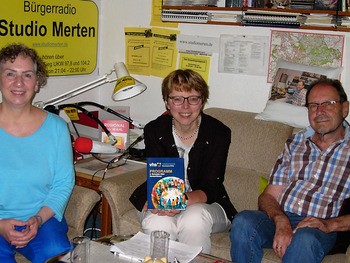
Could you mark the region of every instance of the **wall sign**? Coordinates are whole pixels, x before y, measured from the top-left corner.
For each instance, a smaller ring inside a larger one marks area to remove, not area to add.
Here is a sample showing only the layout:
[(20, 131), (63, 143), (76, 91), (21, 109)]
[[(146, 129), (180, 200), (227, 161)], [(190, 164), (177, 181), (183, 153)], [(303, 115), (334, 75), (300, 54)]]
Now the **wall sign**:
[(34, 1), (12, 0), (2, 0), (0, 12), (0, 47), (13, 43), (22, 43), (36, 50), (46, 64), (49, 76), (69, 75), (88, 74), (93, 72), (97, 63), (98, 21), (98, 9), (95, 3), (91, 1), (71, 0), (38, 0)]

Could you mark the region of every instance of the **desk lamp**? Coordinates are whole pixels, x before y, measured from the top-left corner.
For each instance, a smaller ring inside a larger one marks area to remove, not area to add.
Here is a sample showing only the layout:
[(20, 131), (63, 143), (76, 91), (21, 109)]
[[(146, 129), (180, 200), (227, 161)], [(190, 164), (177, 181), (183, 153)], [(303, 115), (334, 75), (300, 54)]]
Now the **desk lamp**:
[[(89, 105), (98, 107), (127, 121), (136, 127), (142, 129), (144, 126), (127, 117), (104, 106), (93, 102), (85, 102), (66, 104), (55, 106), (54, 105), (71, 98), (104, 84), (116, 81), (116, 84), (111, 98), (115, 101), (119, 101), (128, 99), (137, 96), (147, 89), (147, 88), (144, 84), (130, 76), (123, 62), (114, 63), (114, 69), (111, 70), (110, 73), (106, 74), (101, 78), (55, 97), (44, 102), (43, 101), (33, 102), (34, 106), (58, 114), (60, 110), (66, 107), (74, 107), (80, 110), (85, 114), (99, 123), (110, 139), (110, 144), (114, 144), (117, 140), (100, 121), (89, 112), (82, 107), (84, 105)], [(114, 71), (117, 78), (111, 80), (110, 76)]]
[[(48, 100), (44, 102), (42, 101), (34, 102), (34, 105), (39, 108), (42, 109), (49, 105), (54, 105), (83, 93), (106, 83), (117, 82), (114, 89), (112, 97), (113, 101), (119, 101), (128, 99), (138, 95), (145, 91), (147, 87), (142, 83), (130, 76), (123, 62), (119, 62), (114, 65), (114, 69), (111, 70), (110, 73), (106, 74), (101, 78), (93, 81), (70, 91)], [(111, 79), (110, 76), (114, 71), (117, 77), (116, 79)]]

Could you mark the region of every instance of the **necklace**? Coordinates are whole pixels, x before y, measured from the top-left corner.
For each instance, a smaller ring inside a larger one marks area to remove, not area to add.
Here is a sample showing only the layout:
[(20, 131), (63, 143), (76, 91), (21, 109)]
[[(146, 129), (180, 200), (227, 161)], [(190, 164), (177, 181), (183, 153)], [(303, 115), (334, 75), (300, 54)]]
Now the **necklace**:
[(200, 122), (198, 118), (197, 119), (197, 127), (195, 131), (188, 137), (183, 137), (178, 134), (174, 124), (174, 119), (172, 119), (172, 125), (173, 131), (178, 138), (182, 140), (188, 140), (192, 138), (197, 134), (199, 130)]

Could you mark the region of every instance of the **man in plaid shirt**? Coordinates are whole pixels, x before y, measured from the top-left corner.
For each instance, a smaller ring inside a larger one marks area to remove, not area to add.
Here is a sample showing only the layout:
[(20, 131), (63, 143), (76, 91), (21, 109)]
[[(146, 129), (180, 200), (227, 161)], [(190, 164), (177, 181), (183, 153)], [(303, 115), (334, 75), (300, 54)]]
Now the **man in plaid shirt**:
[(346, 94), (339, 80), (321, 79), (311, 84), (306, 96), (306, 105), (308, 109), (308, 115), (311, 126), (290, 137), (285, 144), (284, 150), (278, 158), (269, 178), (269, 184), (259, 198), (259, 211), (244, 211), (238, 214), (233, 221), (230, 235), (231, 241), (231, 256), (234, 263), (261, 262), (263, 255), (263, 248), (272, 248), (277, 256), (284, 262), (321, 262), (324, 257), (333, 247), (336, 241), (338, 231), (350, 231), (350, 215), (339, 215), (344, 200), (350, 197), (350, 126), (345, 120), (349, 110), (349, 104)]
[(306, 102), (306, 94), (307, 90), (304, 87), (304, 80), (300, 80), (297, 84), (294, 92), (291, 96), (287, 98), (287, 103), (293, 104), (299, 106), (305, 106)]

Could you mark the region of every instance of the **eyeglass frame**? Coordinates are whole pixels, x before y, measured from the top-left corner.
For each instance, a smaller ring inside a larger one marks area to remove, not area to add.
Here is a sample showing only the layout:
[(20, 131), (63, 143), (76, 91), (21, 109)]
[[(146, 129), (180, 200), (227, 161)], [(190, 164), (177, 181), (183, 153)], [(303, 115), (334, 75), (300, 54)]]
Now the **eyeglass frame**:
[[(341, 100), (337, 100), (339, 101), (333, 100), (329, 100), (325, 101), (321, 103), (308, 103), (306, 106), (308, 110), (308, 111), (315, 112), (317, 111), (319, 106), (321, 106), (324, 111), (325, 109), (325, 107), (337, 104), (338, 103), (342, 103), (345, 101)], [(309, 106), (311, 105), (316, 107), (314, 109), (310, 109)]]
[[(188, 104), (191, 105), (196, 106), (194, 105), (199, 105), (201, 100), (203, 99), (202, 96), (190, 96), (186, 97), (182, 96), (167, 96), (168, 99), (171, 99), (172, 103), (176, 106), (179, 106), (184, 104), (185, 100), (187, 100)], [(178, 104), (175, 104), (174, 102), (174, 98), (183, 98), (182, 103)], [(197, 98), (197, 102), (199, 103), (195, 104), (190, 103), (189, 98), (193, 98), (193, 97)]]

